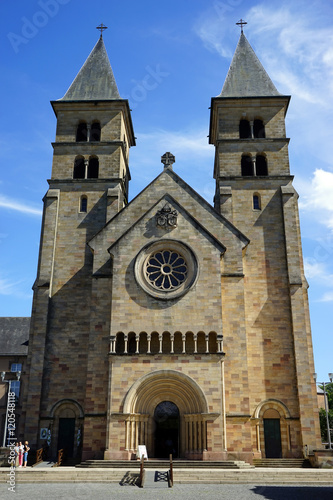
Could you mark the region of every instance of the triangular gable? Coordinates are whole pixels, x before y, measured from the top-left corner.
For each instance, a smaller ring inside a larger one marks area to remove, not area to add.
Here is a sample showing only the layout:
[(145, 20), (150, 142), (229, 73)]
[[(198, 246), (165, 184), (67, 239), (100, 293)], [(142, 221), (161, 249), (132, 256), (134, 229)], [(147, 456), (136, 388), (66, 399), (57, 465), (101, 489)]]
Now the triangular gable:
[(112, 249), (119, 243), (122, 238), (144, 219), (146, 218), (149, 213), (163, 201), (169, 204), (179, 212), (186, 216), (192, 223), (195, 226), (201, 229), (202, 233), (218, 247), (221, 253), (225, 252), (226, 248), (221, 241), (214, 237), (214, 235), (209, 232), (206, 227), (205, 227), (197, 220), (181, 205), (174, 199), (170, 195), (166, 194), (155, 203), (147, 209), (145, 213), (141, 216), (139, 220), (120, 235), (119, 239), (117, 240), (107, 249), (109, 253), (112, 253)]
[(167, 168), (157, 177), (123, 209), (110, 220), (88, 243), (92, 251), (103, 239), (103, 247), (106, 243), (109, 249), (140, 220), (144, 217), (147, 212), (163, 198), (168, 196), (176, 203), (198, 224), (220, 244), (224, 248), (225, 246), (224, 241), (229, 239), (231, 235), (237, 238), (243, 249), (249, 244), (249, 239), (230, 222), (223, 216), (219, 214), (216, 210), (182, 179), (176, 174), (171, 169)]

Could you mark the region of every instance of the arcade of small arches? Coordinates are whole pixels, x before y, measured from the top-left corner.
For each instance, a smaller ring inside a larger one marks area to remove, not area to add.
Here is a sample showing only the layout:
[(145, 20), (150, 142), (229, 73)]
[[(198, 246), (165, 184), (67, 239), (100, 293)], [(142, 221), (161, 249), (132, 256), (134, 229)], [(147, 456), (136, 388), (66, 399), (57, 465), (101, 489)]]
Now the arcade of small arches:
[(251, 154), (243, 154), (241, 160), (241, 176), (267, 176), (268, 174), (267, 157), (263, 154), (258, 154), (253, 158)]
[(205, 333), (201, 332), (194, 333), (190, 332), (183, 333), (179, 332), (172, 333), (168, 332), (159, 333), (155, 332), (150, 333), (144, 332), (137, 333), (133, 332), (125, 333), (119, 331), (116, 335), (112, 335), (110, 339), (110, 354), (118, 354), (122, 355), (137, 354), (223, 354), (223, 335), (218, 335), (214, 332)]
[(258, 118), (253, 120), (249, 120), (244, 118), (239, 121), (239, 139), (246, 139), (265, 138), (265, 128), (264, 124), (262, 120)]
[(98, 157), (93, 155), (88, 158), (84, 158), (84, 157), (80, 155), (75, 158), (74, 162), (73, 179), (97, 179), (99, 174), (99, 161)]
[(84, 121), (80, 121), (77, 127), (76, 134), (76, 142), (99, 142), (101, 137), (101, 127), (100, 122), (96, 120), (91, 123), (87, 123)]

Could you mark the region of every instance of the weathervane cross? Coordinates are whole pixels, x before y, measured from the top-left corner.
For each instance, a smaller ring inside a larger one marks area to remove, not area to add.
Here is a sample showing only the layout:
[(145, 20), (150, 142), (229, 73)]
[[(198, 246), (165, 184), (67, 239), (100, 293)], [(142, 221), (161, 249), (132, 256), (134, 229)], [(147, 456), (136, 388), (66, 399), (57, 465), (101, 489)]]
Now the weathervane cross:
[(171, 152), (167, 152), (161, 157), (161, 161), (164, 165), (164, 169), (165, 168), (171, 167), (172, 169), (172, 164), (175, 163), (175, 156), (170, 153)]
[(97, 27), (95, 28), (99, 30), (100, 30), (101, 34), (100, 36), (102, 37), (103, 31), (107, 29), (109, 29), (102, 23)]
[(243, 20), (241, 18), (240, 21), (235, 24), (241, 27), (241, 33), (243, 33), (243, 26), (247, 24), (248, 23)]

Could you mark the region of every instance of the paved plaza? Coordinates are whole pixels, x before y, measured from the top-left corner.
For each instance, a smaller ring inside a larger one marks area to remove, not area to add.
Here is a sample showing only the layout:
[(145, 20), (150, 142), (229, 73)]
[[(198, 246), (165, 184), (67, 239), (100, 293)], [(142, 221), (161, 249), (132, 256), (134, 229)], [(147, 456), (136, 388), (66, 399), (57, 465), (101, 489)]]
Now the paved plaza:
[(135, 486), (121, 486), (117, 484), (99, 483), (69, 483), (51, 484), (42, 483), (26, 484), (16, 484), (15, 493), (8, 491), (7, 485), (0, 483), (0, 496), (1, 500), (13, 499), (18, 500), (29, 500), (53, 498), (71, 500), (90, 500), (95, 497), (101, 500), (141, 500), (164, 500), (168, 499), (185, 500), (284, 500), (333, 500), (333, 487), (291, 485), (273, 485), (269, 486), (249, 485), (214, 484), (210, 485), (205, 484), (193, 485), (176, 485), (172, 488), (163, 490), (151, 488), (141, 489)]

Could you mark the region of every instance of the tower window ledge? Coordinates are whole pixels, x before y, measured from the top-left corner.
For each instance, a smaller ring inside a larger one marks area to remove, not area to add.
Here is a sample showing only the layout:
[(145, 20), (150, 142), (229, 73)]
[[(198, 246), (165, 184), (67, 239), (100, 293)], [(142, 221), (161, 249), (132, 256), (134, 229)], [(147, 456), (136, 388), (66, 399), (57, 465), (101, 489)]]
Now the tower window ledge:
[(260, 141), (267, 143), (274, 142), (278, 143), (279, 142), (285, 142), (289, 143), (290, 142), (290, 138), (283, 137), (273, 138), (240, 138), (236, 137), (238, 138), (229, 138), (217, 139), (216, 143), (224, 143), (237, 142), (241, 142), (239, 141), (246, 143), (246, 142), (250, 143), (257, 142), (262, 142)]
[(225, 352), (214, 351), (208, 352), (190, 352), (192, 353), (184, 352), (164, 352), (166, 351), (160, 352), (142, 352), (138, 353), (134, 352), (128, 353), (130, 352), (114, 352), (110, 351), (109, 354), (111, 356), (130, 356), (135, 357), (158, 356), (164, 356), (168, 355), (177, 356), (200, 356), (217, 355), (221, 357), (225, 357)]

